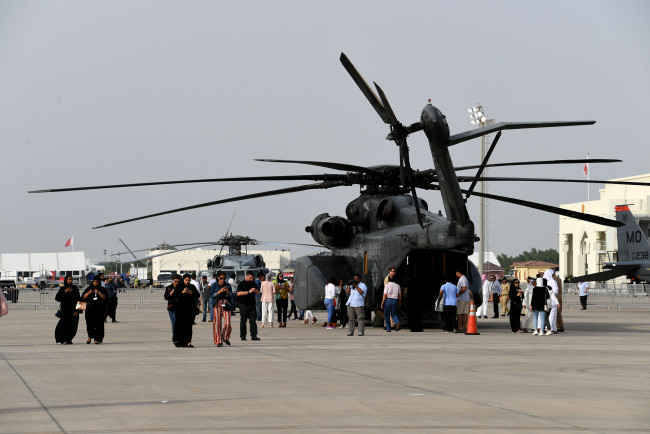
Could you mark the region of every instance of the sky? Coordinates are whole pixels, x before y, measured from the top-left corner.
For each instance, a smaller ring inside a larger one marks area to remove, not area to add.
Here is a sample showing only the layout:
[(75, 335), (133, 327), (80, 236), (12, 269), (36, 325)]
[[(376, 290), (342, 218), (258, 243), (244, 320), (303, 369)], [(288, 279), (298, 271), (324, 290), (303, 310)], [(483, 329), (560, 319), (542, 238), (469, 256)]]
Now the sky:
[[(480, 102), (495, 121), (546, 121), (597, 120), (594, 126), (504, 132), (490, 162), (531, 161), (529, 166), (489, 170), (489, 176), (585, 178), (582, 166), (535, 166), (535, 160), (581, 158), (621, 158), (623, 163), (591, 166), (591, 179), (609, 179), (648, 173), (648, 146), (645, 131), (650, 97), (650, 3), (646, 1), (426, 1), (341, 1), (319, 2), (291, 1), (92, 1), (0, 1), (0, 147), (3, 210), (0, 214), (0, 253), (66, 251), (65, 242), (74, 235), (74, 249), (99, 260), (125, 249), (117, 242), (119, 237), (132, 249), (143, 249), (164, 241), (172, 244), (215, 240), (225, 233), (234, 214), (230, 231), (262, 240), (302, 243), (314, 242), (304, 230), (319, 213), (345, 216), (345, 206), (359, 194), (358, 186), (311, 191), (210, 207), (102, 229), (91, 227), (127, 218), (228, 197), (302, 184), (294, 182), (196, 184), (49, 194), (27, 194), (29, 190), (89, 185), (240, 176), (325, 173), (326, 169), (252, 161), (256, 158), (332, 161), (366, 166), (399, 163), (397, 146), (385, 139), (388, 130), (338, 61), (344, 51), (367, 81), (380, 84), (402, 124), (416, 123), (428, 99), (446, 115), (453, 135), (473, 128), (466, 110)], [(490, 200), (488, 218), (489, 250), (514, 256), (524, 250), (558, 248), (558, 216)], [(588, 195), (585, 184), (491, 183), (488, 192), (556, 205), (585, 201)], [(424, 133), (409, 136), (412, 168), (422, 170), (434, 167)], [(455, 166), (480, 163), (480, 138), (450, 148)], [(433, 212), (443, 208), (439, 192), (419, 191)], [(478, 198), (469, 198), (468, 211), (478, 227)], [(593, 200), (602, 185), (589, 189)]]

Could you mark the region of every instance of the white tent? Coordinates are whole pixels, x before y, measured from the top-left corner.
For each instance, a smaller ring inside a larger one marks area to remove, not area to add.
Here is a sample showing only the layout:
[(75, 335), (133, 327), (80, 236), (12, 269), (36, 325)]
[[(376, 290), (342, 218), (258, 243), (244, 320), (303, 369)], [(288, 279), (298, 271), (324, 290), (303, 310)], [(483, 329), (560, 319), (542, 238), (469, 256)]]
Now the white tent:
[(8, 253), (0, 254), (0, 270), (17, 272), (24, 276), (29, 275), (30, 277), (33, 273), (66, 272), (72, 272), (76, 275), (81, 275), (86, 268), (85, 252), (60, 252), (58, 253)]

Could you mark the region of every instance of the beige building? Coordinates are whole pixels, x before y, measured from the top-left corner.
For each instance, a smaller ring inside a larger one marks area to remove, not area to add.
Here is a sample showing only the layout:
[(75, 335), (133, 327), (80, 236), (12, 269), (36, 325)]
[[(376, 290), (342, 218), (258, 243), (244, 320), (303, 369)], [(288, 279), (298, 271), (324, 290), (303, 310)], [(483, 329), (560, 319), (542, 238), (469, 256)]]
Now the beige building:
[[(527, 277), (534, 277), (538, 274), (543, 275), (545, 271), (551, 268), (556, 269), (558, 266), (558, 264), (550, 263), (542, 261), (526, 261), (522, 262), (513, 262), (512, 266), (514, 278), (519, 279), (520, 283), (525, 281)], [(520, 284), (524, 288), (524, 287)]]
[[(559, 236), (560, 270), (559, 275), (563, 279), (567, 276), (577, 276), (602, 271), (601, 267), (606, 262), (616, 261), (618, 252), (616, 228), (607, 227), (566, 217), (560, 216), (559, 221)], [(562, 205), (562, 208), (573, 210), (608, 218), (615, 219), (615, 205), (627, 204), (639, 223), (644, 233), (649, 234), (650, 222), (650, 188), (644, 186), (608, 185), (599, 190), (599, 198), (595, 200)], [(627, 181), (650, 182), (650, 174), (646, 174), (617, 179), (615, 181)], [(623, 281), (624, 276), (616, 280)]]
[[(219, 254), (224, 255), (229, 254), (226, 247), (220, 254), (220, 249), (202, 249), (198, 249), (184, 250), (152, 258), (152, 275), (154, 279), (162, 272), (169, 272), (182, 274), (196, 272), (198, 276), (199, 273), (208, 270), (207, 263), (208, 259), (212, 259)], [(262, 255), (267, 269), (283, 269), (287, 267), (291, 259), (291, 252), (287, 249), (270, 250), (248, 249), (247, 254), (252, 255)], [(168, 252), (168, 250), (153, 250), (148, 253), (151, 255)]]

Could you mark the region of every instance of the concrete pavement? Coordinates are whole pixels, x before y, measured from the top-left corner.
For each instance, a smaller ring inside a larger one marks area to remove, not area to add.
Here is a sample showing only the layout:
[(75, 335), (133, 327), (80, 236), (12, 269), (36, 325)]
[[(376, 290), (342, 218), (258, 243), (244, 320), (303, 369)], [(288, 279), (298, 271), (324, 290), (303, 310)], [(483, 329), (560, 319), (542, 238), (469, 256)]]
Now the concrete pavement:
[(107, 324), (104, 345), (85, 345), (85, 324), (82, 319), (74, 346), (55, 345), (53, 335), (56, 320), (53, 311), (36, 311), (10, 305), (10, 314), (0, 319), (0, 433), (51, 433), (263, 431), (288, 432), (536, 432), (545, 431), (610, 433), (629, 432), (650, 432), (650, 365), (650, 310), (605, 311), (601, 310), (565, 311), (566, 333), (543, 337), (510, 333), (507, 318), (478, 320), (480, 336), (444, 334), (437, 330), (391, 332), (367, 327), (365, 337), (346, 337), (346, 330), (321, 328), (325, 313), (318, 311), (319, 325), (304, 325), (296, 320), (288, 322), (288, 328), (259, 329), (260, 342), (238, 340), (239, 316), (233, 317), (232, 347), (216, 348), (212, 342), (211, 323), (198, 323), (194, 328), (194, 349), (172, 347), (168, 315), (163, 309), (139, 310), (118, 307), (119, 324)]

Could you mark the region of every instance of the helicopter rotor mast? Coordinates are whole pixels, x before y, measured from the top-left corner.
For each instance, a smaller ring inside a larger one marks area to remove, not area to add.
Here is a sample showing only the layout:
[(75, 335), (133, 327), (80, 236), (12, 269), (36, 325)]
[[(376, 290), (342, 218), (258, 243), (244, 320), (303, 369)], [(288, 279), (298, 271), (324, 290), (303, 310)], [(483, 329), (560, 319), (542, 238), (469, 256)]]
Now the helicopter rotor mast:
[(391, 131), (385, 139), (394, 141), (399, 148), (400, 156), (400, 176), (403, 187), (409, 190), (413, 197), (414, 206), (420, 227), (424, 229), (424, 223), (416, 191), (413, 171), (410, 164), (409, 155), (409, 150), (406, 139), (409, 134), (423, 129), (420, 123), (415, 123), (408, 127), (399, 122), (391, 107), (385, 94), (381, 88), (375, 83), (373, 83), (379, 95), (379, 99), (344, 53), (341, 53), (340, 60), (343, 65), (366, 98), (370, 103), (384, 123), (390, 125)]

